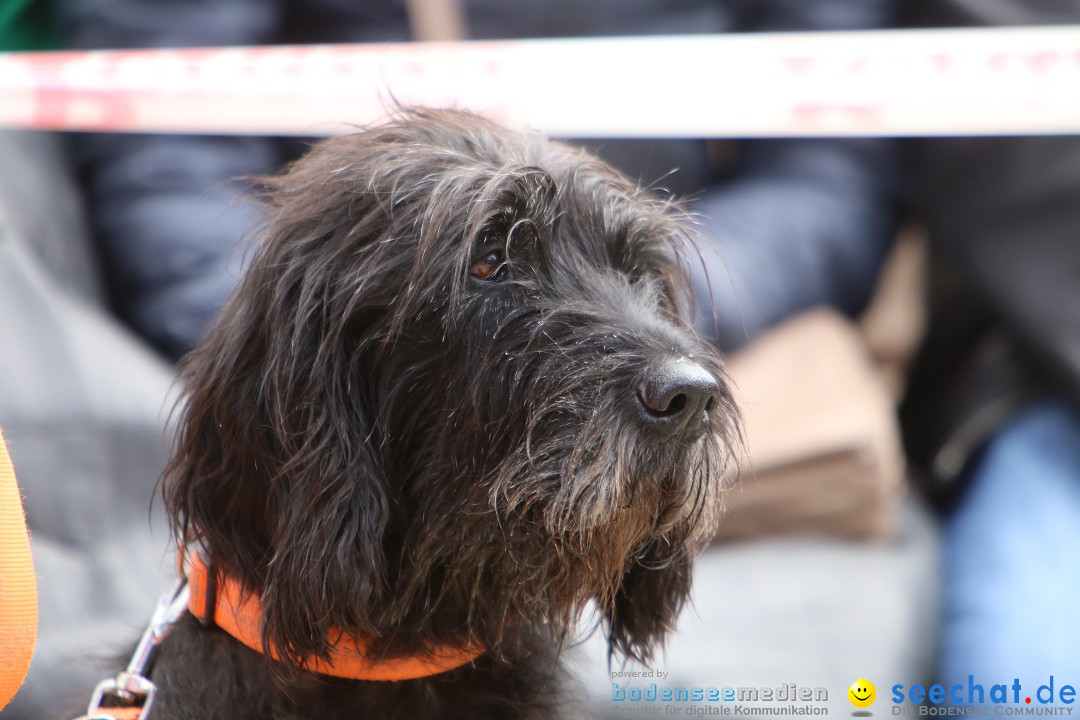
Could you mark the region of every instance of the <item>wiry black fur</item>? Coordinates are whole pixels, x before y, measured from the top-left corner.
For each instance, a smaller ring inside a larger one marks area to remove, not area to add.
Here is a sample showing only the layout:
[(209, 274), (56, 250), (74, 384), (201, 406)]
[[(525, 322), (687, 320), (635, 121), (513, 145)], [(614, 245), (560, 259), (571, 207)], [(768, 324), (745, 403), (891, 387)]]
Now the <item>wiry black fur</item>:
[[(371, 637), (374, 655), (420, 654), (433, 645), (483, 644), (489, 652), (471, 665), (431, 678), (393, 683), (343, 681), (307, 673), (247, 650), (219, 630), (202, 628), (188, 617), (168, 639), (154, 676), (162, 687), (154, 718), (545, 717), (562, 714), (556, 656), (590, 600), (602, 609), (613, 652), (646, 659), (670, 628), (689, 590), (691, 558), (715, 529), (722, 472), (735, 431), (736, 411), (725, 387), (707, 414), (708, 431), (697, 440), (668, 439), (640, 425), (633, 395), (651, 363), (688, 357), (720, 378), (720, 362), (680, 319), (689, 294), (678, 256), (688, 246), (686, 225), (672, 202), (654, 197), (582, 151), (453, 111), (402, 111), (392, 123), (321, 142), (283, 174), (266, 180), (271, 219), (249, 271), (204, 343), (183, 364), (186, 397), (177, 444), (165, 477), (165, 497), (179, 541), (198, 536), (215, 567), (259, 594), (265, 611), (264, 641), (292, 660), (326, 653), (330, 627)], [(481, 281), (469, 271), (490, 249), (503, 250), (509, 264), (499, 276)]]

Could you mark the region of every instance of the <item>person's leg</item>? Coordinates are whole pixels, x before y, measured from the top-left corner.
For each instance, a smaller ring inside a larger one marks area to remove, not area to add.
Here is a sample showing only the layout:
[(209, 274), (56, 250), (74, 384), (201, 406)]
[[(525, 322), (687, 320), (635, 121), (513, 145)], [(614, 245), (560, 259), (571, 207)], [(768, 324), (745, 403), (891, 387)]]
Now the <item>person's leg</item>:
[(944, 682), (965, 684), (972, 673), (989, 691), (991, 683), (1010, 683), (1018, 677), (1023, 684), (1022, 703), (1054, 674), (1056, 694), (1061, 684), (1080, 682), (1080, 426), (1080, 412), (1063, 400), (1046, 400), (1020, 414), (993, 439), (974, 468), (971, 487), (945, 526), (945, 613), (940, 674)]

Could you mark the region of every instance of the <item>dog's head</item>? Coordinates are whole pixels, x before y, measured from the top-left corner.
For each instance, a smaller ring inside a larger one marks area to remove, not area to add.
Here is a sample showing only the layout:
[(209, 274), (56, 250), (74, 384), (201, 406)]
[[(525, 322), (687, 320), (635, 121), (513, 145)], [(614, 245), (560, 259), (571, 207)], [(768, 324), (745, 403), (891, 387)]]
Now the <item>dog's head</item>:
[(513, 638), (531, 630), (564, 635), (591, 599), (605, 612), (613, 649), (644, 659), (671, 624), (689, 589), (690, 559), (714, 531), (722, 472), (736, 428), (736, 412), (717, 358), (683, 321), (689, 292), (679, 255), (690, 247), (684, 220), (672, 202), (652, 196), (588, 154), (534, 135), (513, 133), (468, 113), (412, 110), (375, 129), (323, 141), (267, 185), (271, 219), (249, 270), (203, 344), (183, 364), (187, 395), (175, 453), (166, 473), (166, 500), (180, 538), (200, 536), (214, 565), (262, 595), (266, 640), (292, 659), (324, 653), (330, 627), (368, 635), (383, 653), (416, 652), (432, 643), (482, 643), (498, 654), (513, 655)]

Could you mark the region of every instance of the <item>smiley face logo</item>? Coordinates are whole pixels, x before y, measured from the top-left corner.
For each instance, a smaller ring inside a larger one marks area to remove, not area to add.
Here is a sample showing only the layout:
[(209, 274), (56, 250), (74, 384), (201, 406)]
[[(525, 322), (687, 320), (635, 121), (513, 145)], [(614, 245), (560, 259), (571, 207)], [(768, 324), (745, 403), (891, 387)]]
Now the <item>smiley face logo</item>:
[(848, 696), (851, 703), (858, 708), (865, 708), (870, 706), (876, 700), (876, 690), (873, 684), (864, 678), (860, 678), (851, 685), (848, 690)]

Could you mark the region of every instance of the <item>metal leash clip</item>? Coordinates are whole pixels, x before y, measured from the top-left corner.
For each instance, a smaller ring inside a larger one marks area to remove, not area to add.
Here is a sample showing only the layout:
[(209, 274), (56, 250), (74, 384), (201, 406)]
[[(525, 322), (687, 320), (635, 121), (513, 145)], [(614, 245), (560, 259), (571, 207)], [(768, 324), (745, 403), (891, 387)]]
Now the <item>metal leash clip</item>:
[(186, 579), (180, 578), (172, 589), (161, 597), (151, 619), (140, 640), (125, 670), (114, 677), (102, 681), (95, 689), (86, 714), (75, 720), (147, 720), (157, 689), (155, 685), (148, 677), (160, 645), (170, 632), (177, 621), (188, 608), (190, 591)]

